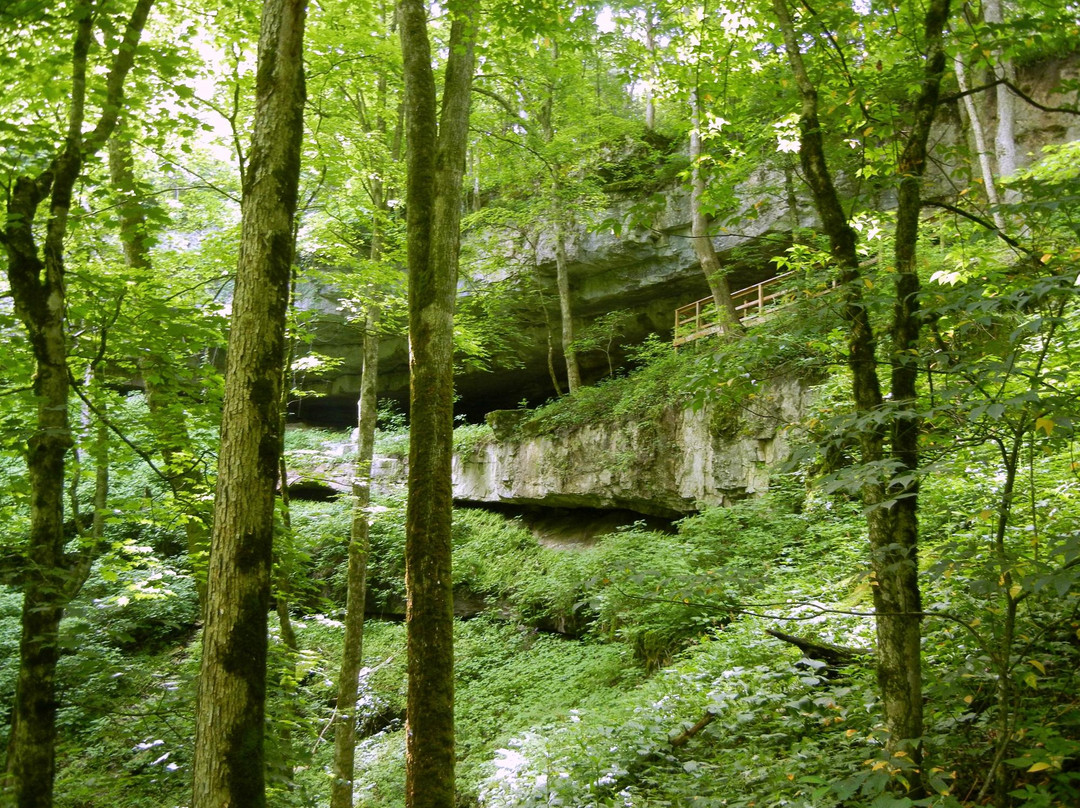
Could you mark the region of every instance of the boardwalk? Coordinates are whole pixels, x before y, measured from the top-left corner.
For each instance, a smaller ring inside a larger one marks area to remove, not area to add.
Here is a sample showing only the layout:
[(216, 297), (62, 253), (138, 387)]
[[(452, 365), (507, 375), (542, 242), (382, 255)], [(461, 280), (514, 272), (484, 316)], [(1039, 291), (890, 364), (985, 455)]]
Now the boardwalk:
[[(715, 300), (711, 296), (677, 309), (675, 315), (674, 345), (677, 347), (688, 342), (717, 333), (720, 329), (716, 316)], [(785, 281), (796, 273), (787, 272), (732, 293), (732, 297), (738, 317), (742, 320), (760, 316), (769, 307), (786, 296)]]

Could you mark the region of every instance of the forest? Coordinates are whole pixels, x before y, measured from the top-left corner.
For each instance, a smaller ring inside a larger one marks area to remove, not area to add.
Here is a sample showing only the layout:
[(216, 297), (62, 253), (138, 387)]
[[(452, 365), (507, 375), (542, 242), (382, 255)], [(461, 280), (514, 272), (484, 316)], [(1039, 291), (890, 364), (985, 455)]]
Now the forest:
[(573, 3), (556, 0), (262, 0), (0, 0), (0, 337), (0, 805), (20, 808), (519, 807), (1065, 808), (1080, 805), (1080, 359), (1080, 8), (1076, 0), (721, 0)]

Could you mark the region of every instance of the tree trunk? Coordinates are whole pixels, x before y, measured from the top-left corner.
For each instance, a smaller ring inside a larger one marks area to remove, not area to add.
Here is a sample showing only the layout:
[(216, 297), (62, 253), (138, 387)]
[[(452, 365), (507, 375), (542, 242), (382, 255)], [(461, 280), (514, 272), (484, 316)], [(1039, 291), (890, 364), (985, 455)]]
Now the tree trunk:
[[(1011, 90), (1005, 85), (1005, 81), (1016, 84), (1016, 70), (1012, 60), (1005, 55), (1002, 48), (997, 47), (994, 54), (995, 60), (994, 69), (995, 77), (1001, 82), (995, 88), (997, 107), (997, 124), (995, 132), (995, 150), (999, 178), (1006, 178), (1012, 176), (1018, 168), (1016, 149), (1015, 128), (1015, 99)], [(1001, 0), (986, 0), (983, 7), (985, 22), (999, 27), (1004, 21)], [(1006, 188), (1004, 194), (1006, 202), (1015, 202), (1018, 197), (1017, 191)], [(1000, 37), (1000, 30), (994, 33)]]
[(700, 125), (700, 105), (696, 87), (691, 93), (691, 120), (690, 143), (691, 177), (691, 237), (696, 255), (713, 297), (716, 310), (716, 323), (719, 333), (730, 334), (740, 329), (739, 319), (731, 293), (730, 285), (726, 273), (720, 263), (709, 234), (708, 219), (703, 210), (702, 203), (706, 187), (705, 176), (701, 166), (702, 156)]
[[(17, 310), (30, 335), (35, 361), (34, 393), (38, 403), (36, 428), (29, 440), (27, 458), (31, 492), (30, 529), (21, 621), (20, 660), (8, 752), (7, 775), (19, 808), (51, 806), (55, 761), (55, 720), (57, 708), (54, 677), (58, 657), (57, 636), (65, 603), (58, 594), (65, 589), (66, 570), (63, 499), (66, 453), (73, 443), (68, 422), (68, 385), (64, 323), (64, 286), (59, 249), (44, 263), (39, 259), (30, 226), (47, 185), (19, 179), (8, 207), (8, 273)], [(38, 280), (44, 269), (44, 283)]]
[(917, 248), (921, 209), (921, 189), (927, 163), (927, 145), (938, 106), (940, 85), (947, 64), (943, 33), (949, 17), (950, 0), (931, 0), (925, 9), (923, 46), (925, 50), (922, 87), (911, 112), (912, 124), (897, 165), (899, 181), (895, 234), (895, 300), (890, 342), (891, 398), (897, 412), (891, 423), (891, 450), (902, 482), (890, 482), (888, 494), (892, 502), (888, 535), (871, 535), (878, 585), (875, 589), (879, 662), (878, 671), (883, 700), (891, 748), (907, 747), (915, 766), (921, 765), (923, 717), (921, 675), (921, 598), (918, 577), (918, 523), (917, 519), (920, 416), (916, 415), (919, 366), (918, 340), (923, 320), (919, 310), (920, 285), (917, 264)]
[[(368, 303), (365, 314), (361, 386), (357, 407), (357, 439), (354, 476), (352, 487), (353, 509), (348, 553), (347, 594), (343, 651), (338, 679), (334, 734), (333, 773), (330, 808), (351, 808), (353, 803), (355, 754), (358, 723), (357, 707), (365, 622), (367, 561), (370, 551), (370, 534), (371, 473), (377, 422), (377, 398), (381, 308), (381, 301), (373, 300)], [(373, 212), (369, 260), (377, 265), (383, 257), (383, 222), (389, 212), (383, 178), (375, 173), (367, 186)], [(388, 128), (385, 113), (388, 85), (386, 72), (380, 72), (377, 82), (376, 118), (373, 123), (365, 117), (362, 122), (369, 133), (377, 133), (385, 142)], [(397, 124), (390, 138), (390, 160), (399, 162), (403, 122), (399, 111)], [(397, 32), (397, 20), (392, 15), (387, 26), (391, 35)]]
[[(913, 480), (918, 464), (917, 444), (919, 420), (914, 414), (918, 365), (915, 350), (921, 323), (918, 308), (919, 287), (915, 263), (920, 207), (921, 179), (925, 169), (927, 140), (938, 102), (938, 93), (945, 63), (942, 32), (948, 16), (949, 0), (932, 0), (925, 17), (925, 40), (928, 49), (921, 92), (912, 111), (913, 124), (897, 166), (900, 178), (896, 233), (896, 294), (891, 343), (891, 391), (899, 413), (886, 421), (872, 417), (859, 431), (863, 464), (877, 464), (885, 458), (885, 440), (891, 429), (892, 459), (899, 463), (901, 483), (878, 479), (864, 484), (862, 494), (867, 510), (877, 634), (877, 671), (889, 751), (906, 750), (918, 767), (921, 759), (922, 711), (920, 644), (921, 603), (917, 576), (917, 485)], [(803, 62), (798, 36), (784, 0), (773, 2), (802, 101), (800, 124), (800, 159), (831, 246), (831, 254), (839, 267), (844, 296), (843, 313), (849, 328), (849, 365), (853, 378), (853, 397), (858, 411), (869, 414), (879, 411), (884, 404), (876, 367), (876, 340), (861, 293), (862, 280), (856, 250), (856, 235), (848, 223), (827, 166), (817, 107), (817, 94)], [(917, 794), (921, 787), (916, 782), (910, 791)]]
[(961, 56), (958, 52), (954, 57), (954, 69), (959, 90), (963, 95), (963, 103), (968, 116), (976, 148), (977, 157), (988, 203), (991, 207), (991, 213), (995, 226), (1000, 230), (1004, 230), (1005, 224), (1003, 215), (999, 208), (999, 202), (995, 179), (990, 160), (990, 154), (986, 141), (983, 126), (973, 99), (968, 91), (965, 69)]
[[(566, 368), (568, 393), (572, 394), (581, 387), (580, 367), (574, 346), (573, 300), (571, 292), (566, 249), (567, 214), (562, 196), (563, 188), (561, 178), (562, 166), (557, 162), (547, 166), (552, 178), (550, 216), (554, 234), (554, 248), (556, 263), (556, 284), (561, 326), (560, 339)], [(545, 86), (546, 91), (538, 115), (538, 128), (545, 142), (550, 145), (555, 138), (555, 81), (549, 81)], [(558, 66), (560, 54), (557, 42), (551, 42), (553, 64)]]
[(407, 245), (409, 272), (409, 331), (411, 358), (409, 490), (406, 527), (406, 558), (408, 681), (406, 724), (406, 805), (410, 808), (450, 808), (454, 805), (453, 630), (451, 544), (452, 489), (451, 484), (453, 369), (453, 320), (460, 235), (461, 194), (468, 132), (469, 94), (472, 81), (475, 3), (470, 0), (449, 9), (455, 16), (451, 29), (440, 122), (436, 116), (436, 94), (427, 29), (427, 5), (421, 0), (400, 0), (398, 8), (404, 67), (407, 134)]
[[(85, 577), (83, 558), (65, 554), (63, 497), (66, 453), (73, 444), (69, 423), (64, 248), (73, 189), (87, 156), (97, 151), (110, 136), (123, 101), (123, 86), (153, 0), (137, 0), (108, 74), (102, 115), (93, 131), (83, 132), (88, 73), (87, 58), (93, 36), (93, 16), (89, 2), (78, 3), (71, 16), (77, 22), (72, 51), (72, 78), (66, 139), (61, 149), (41, 175), (17, 177), (9, 192), (2, 242), (7, 254), (7, 273), (16, 314), (26, 329), (35, 363), (34, 393), (38, 403), (35, 428), (27, 447), (31, 509), (23, 592), (19, 665), (3, 791), (13, 793), (17, 808), (49, 808), (53, 801), (57, 700), (55, 685), (59, 625), (67, 602), (76, 594)], [(39, 256), (35, 223), (41, 203), (50, 201), (43, 250)]]
[(655, 114), (656, 110), (653, 85), (656, 78), (655, 56), (656, 48), (656, 21), (652, 9), (646, 9), (647, 17), (645, 23), (645, 46), (649, 61), (648, 80), (645, 90), (645, 129), (652, 131), (655, 127)]
[(306, 0), (264, 0), (256, 81), (256, 115), (242, 202), (242, 232), (226, 372), (218, 474), (208, 582), (206, 620), (197, 707), (193, 774), (194, 808), (265, 806), (264, 718), (267, 641), (275, 489), (280, 449), (280, 406), (285, 350), (285, 320), (294, 243), (293, 222), (297, 201), (304, 100), (302, 48)]
[(371, 485), (371, 472), (376, 424), (378, 356), (380, 309), (376, 303), (368, 306), (364, 331), (364, 353), (360, 395), (358, 405), (358, 434), (355, 465), (355, 475), (352, 488), (354, 500), (349, 553), (344, 645), (338, 684), (331, 808), (352, 808), (359, 674), (361, 669), (366, 595), (366, 573), (369, 544)]
[[(573, 344), (574, 338), (573, 311), (565, 247), (565, 230), (562, 220), (561, 206), (557, 202), (555, 212), (555, 234), (556, 276), (561, 322), (561, 339), (567, 373), (568, 392), (571, 394), (581, 387), (581, 378), (579, 365)], [(557, 185), (554, 193), (560, 192)]]
[[(205, 564), (209, 547), (207, 515), (196, 507), (205, 481), (185, 456), (191, 442), (183, 409), (175, 405), (175, 391), (153, 380), (159, 374), (146, 372), (159, 357), (140, 358), (139, 368), (143, 374), (148, 408), (155, 417), (156, 437), (164, 461), (168, 484), (174, 496), (187, 511), (184, 523), (188, 557), (194, 571), (194, 577), (201, 614), (205, 606), (206, 596)], [(125, 262), (128, 267), (141, 273), (152, 272), (153, 264), (147, 242), (147, 224), (145, 215), (134, 193), (136, 184), (130, 140), (121, 121), (108, 146), (108, 162), (111, 184), (122, 200), (119, 209), (120, 233)]]
[[(552, 175), (551, 198), (551, 216), (555, 242), (554, 247), (556, 263), (556, 284), (560, 315), (561, 332), (560, 336), (567, 376), (567, 392), (572, 394), (581, 387), (580, 367), (574, 346), (573, 306), (566, 251), (566, 213), (562, 199), (561, 166), (557, 164), (548, 166)], [(555, 100), (555, 83), (548, 83), (539, 115), (539, 128), (546, 143), (551, 145), (555, 136), (554, 120)], [(558, 65), (559, 53), (557, 43), (551, 44), (554, 63)]]

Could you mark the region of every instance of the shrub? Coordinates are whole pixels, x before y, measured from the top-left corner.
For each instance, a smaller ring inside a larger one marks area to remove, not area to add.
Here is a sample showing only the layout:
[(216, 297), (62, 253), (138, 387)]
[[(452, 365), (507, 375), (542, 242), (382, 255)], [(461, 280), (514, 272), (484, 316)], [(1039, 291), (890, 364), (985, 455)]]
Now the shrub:
[(456, 427), (453, 434), (453, 451), (465, 457), (471, 456), (479, 447), (494, 440), (494, 433), (491, 426), (484, 424), (466, 424)]

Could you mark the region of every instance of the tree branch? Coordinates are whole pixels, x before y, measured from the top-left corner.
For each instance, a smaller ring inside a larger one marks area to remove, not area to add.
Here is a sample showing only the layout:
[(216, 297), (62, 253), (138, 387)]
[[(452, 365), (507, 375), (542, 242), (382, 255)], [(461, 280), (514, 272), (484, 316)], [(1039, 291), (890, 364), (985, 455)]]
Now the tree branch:
[(1035, 255), (1033, 251), (1023, 246), (1016, 240), (1001, 230), (992, 222), (976, 214), (964, 210), (948, 203), (930, 200), (923, 200), (922, 206), (939, 208), (963, 217), (975, 223), (992, 232), (1010, 246), (1030, 256)]
[(0, 397), (31, 391), (34, 389), (33, 384), (21, 387), (9, 388), (0, 391)]
[(127, 24), (123, 39), (119, 46), (106, 80), (106, 96), (101, 117), (97, 125), (85, 142), (85, 154), (92, 154), (101, 148), (112, 134), (123, 106), (125, 80), (134, 62), (135, 53), (154, 0), (138, 0)]
[(86, 395), (79, 384), (69, 370), (69, 378), (72, 389), (94, 415), (98, 419), (140, 458), (154, 473), (158, 477), (168, 485), (174, 496), (178, 500), (189, 506), (190, 512), (209, 526), (211, 521), (199, 508), (195, 507), (193, 502), (180, 496), (176, 490), (173, 479), (159, 467), (149, 453), (139, 447), (122, 432)]
[(966, 96), (986, 91), (1001, 85), (1005, 86), (1015, 95), (1028, 104), (1044, 112), (1074, 115), (1080, 116), (1080, 108), (1075, 107), (1053, 107), (1042, 104), (1034, 99), (1015, 84), (1007, 79), (1003, 78), (957, 93), (942, 97), (942, 102), (950, 102), (962, 99)]
[(668, 739), (669, 744), (673, 747), (678, 748), (683, 746), (707, 726), (715, 720), (716, 714), (708, 710), (702, 718), (693, 725), (677, 735)]
[(479, 87), (474, 85), (471, 91), (489, 98), (496, 102), (514, 119), (514, 123), (522, 126), (526, 129), (531, 131), (531, 127), (526, 119), (520, 118), (520, 110), (515, 108), (507, 99), (496, 92)]
[(788, 634), (772, 629), (766, 629), (766, 633), (786, 643), (796, 646), (808, 657), (812, 659), (820, 659), (834, 667), (839, 667), (855, 661), (860, 657), (873, 654), (873, 649), (861, 649), (824, 643)]

